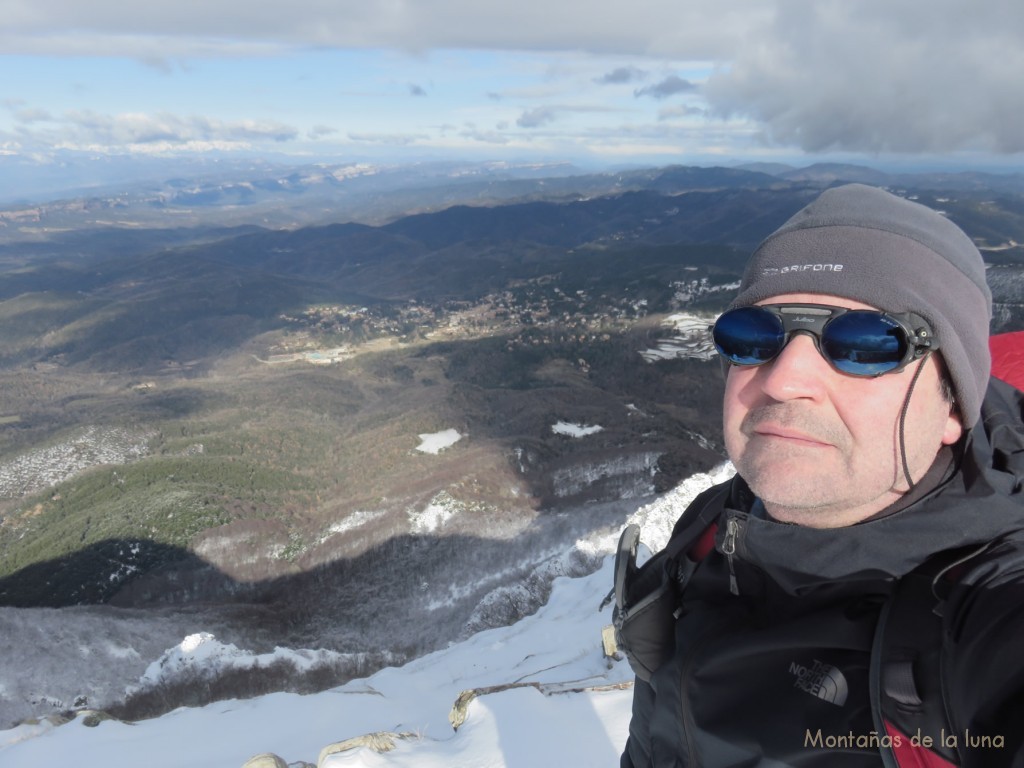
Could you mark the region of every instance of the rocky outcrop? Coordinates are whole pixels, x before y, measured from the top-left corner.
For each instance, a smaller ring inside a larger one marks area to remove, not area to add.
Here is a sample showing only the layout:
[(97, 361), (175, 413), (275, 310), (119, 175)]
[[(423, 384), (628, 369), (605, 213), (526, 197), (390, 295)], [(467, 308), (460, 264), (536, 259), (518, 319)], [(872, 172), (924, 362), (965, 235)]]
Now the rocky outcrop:
[(326, 746), (321, 750), (317, 765), (323, 767), (328, 756), (362, 747), (368, 748), (375, 752), (380, 753), (388, 752), (396, 748), (396, 741), (414, 739), (419, 737), (414, 733), (374, 732)]
[[(242, 768), (289, 768), (289, 764), (284, 759), (273, 753), (263, 753), (252, 757), (243, 764)], [(303, 762), (302, 766), (309, 765)]]
[(519, 682), (471, 689), (463, 691), (455, 701), (449, 714), (449, 721), (455, 731), (468, 720), (469, 706), (477, 697), (518, 688), (531, 687), (545, 695), (588, 692), (623, 689), (632, 686), (632, 682), (602, 686), (579, 686), (569, 683), (562, 684), (558, 683)]

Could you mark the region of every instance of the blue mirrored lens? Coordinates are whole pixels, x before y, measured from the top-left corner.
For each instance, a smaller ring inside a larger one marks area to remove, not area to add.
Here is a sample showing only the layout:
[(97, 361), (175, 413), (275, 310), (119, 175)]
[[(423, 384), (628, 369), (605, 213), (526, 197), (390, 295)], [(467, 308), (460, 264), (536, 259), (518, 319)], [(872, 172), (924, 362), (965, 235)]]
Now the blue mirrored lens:
[(729, 311), (720, 316), (714, 325), (713, 338), (718, 352), (730, 362), (739, 365), (758, 365), (773, 359), (781, 350), (785, 342), (785, 333), (781, 322), (775, 315), (755, 307), (746, 307)]
[(824, 329), (820, 343), (822, 352), (838, 371), (854, 375), (867, 376), (879, 375), (896, 369), (902, 361), (907, 350), (905, 335), (899, 325), (889, 318), (876, 312), (864, 311), (850, 311), (831, 320)]

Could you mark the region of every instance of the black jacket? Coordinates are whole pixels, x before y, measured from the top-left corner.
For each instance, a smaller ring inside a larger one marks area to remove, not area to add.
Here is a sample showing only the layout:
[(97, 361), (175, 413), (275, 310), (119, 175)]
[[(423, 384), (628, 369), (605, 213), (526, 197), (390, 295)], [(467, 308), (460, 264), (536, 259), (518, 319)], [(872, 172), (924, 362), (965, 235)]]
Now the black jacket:
[(621, 768), (768, 767), (875, 768), (882, 765), (869, 695), (868, 673), (873, 635), (881, 608), (897, 581), (937, 553), (955, 550), (977, 552), (950, 588), (942, 621), (949, 662), (944, 678), (950, 732), (930, 735), (936, 740), (955, 738), (965, 766), (991, 768), (1024, 765), (1024, 430), (1020, 393), (994, 380), (988, 391), (980, 423), (967, 435), (957, 467), (943, 483), (898, 512), (845, 528), (819, 530), (751, 517), (752, 494), (739, 476), (701, 495), (681, 517), (673, 538), (716, 519), (715, 549), (702, 559), (675, 601), (674, 646), (647, 681), (636, 679), (629, 737)]

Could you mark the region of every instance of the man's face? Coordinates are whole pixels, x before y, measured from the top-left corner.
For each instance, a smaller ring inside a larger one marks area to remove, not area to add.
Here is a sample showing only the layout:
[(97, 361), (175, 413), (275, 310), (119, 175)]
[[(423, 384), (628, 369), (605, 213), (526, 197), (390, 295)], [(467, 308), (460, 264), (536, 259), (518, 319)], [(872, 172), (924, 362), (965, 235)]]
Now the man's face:
[[(820, 354), (809, 336), (798, 333), (773, 362), (754, 367), (729, 367), (724, 398), (724, 431), (727, 451), (738, 471), (764, 503), (773, 519), (815, 527), (836, 527), (856, 523), (887, 507), (908, 490), (902, 467), (898, 437), (900, 413), (917, 366), (924, 366), (911, 396), (905, 422), (905, 447), (911, 476), (916, 483), (932, 464), (941, 446), (955, 443), (963, 433), (959, 418), (940, 392), (940, 364), (934, 354), (897, 372), (873, 378), (855, 377), (837, 372)], [(811, 294), (786, 294), (761, 303), (803, 303), (869, 309), (868, 305), (836, 297)]]

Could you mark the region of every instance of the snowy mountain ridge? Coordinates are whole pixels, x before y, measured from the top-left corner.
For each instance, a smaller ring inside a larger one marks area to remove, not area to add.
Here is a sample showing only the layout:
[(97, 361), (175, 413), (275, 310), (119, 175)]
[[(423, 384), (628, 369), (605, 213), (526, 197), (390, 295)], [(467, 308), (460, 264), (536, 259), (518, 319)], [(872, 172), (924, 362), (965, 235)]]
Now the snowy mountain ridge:
[[(445, 649), (318, 694), (305, 695), (281, 693), (176, 710), (164, 716), (129, 724), (82, 713), (61, 727), (46, 718), (0, 732), (0, 764), (12, 768), (47, 765), (91, 768), (146, 765), (153, 768), (239, 768), (259, 754), (266, 766), (470, 768), (616, 765), (625, 740), (630, 715), (632, 674), (625, 661), (605, 658), (601, 645), (601, 629), (612, 617), (597, 610), (611, 583), (611, 556), (617, 537), (613, 534), (579, 542), (565, 557), (604, 556), (604, 567), (583, 578), (556, 578), (548, 602), (535, 613), (510, 626), (482, 631)], [(196, 632), (152, 663), (138, 685), (208, 666), (261, 664), (282, 657), (307, 663), (323, 652), (279, 650), (260, 656), (220, 642), (209, 633)], [(644, 544), (653, 552), (664, 546), (675, 521), (695, 495), (733, 473), (727, 463), (706, 474), (695, 475), (631, 515), (627, 521), (642, 525)], [(9, 649), (0, 677), (0, 697), (8, 696), (13, 649)], [(365, 745), (370, 741), (394, 747), (385, 753)], [(463, 715), (451, 712), (457, 699), (465, 704)], [(374, 740), (358, 740), (367, 734), (385, 734)]]

